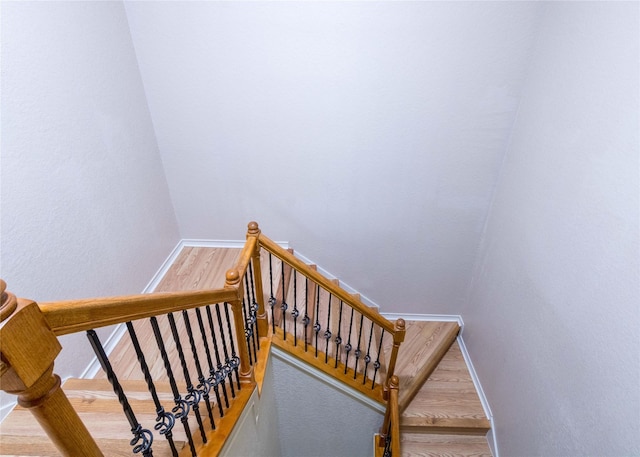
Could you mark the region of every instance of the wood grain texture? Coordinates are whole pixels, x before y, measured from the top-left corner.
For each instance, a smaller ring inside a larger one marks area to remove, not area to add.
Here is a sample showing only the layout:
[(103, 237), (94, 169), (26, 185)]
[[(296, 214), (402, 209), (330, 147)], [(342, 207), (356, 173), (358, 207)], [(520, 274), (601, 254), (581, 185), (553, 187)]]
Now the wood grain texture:
[(411, 434), (403, 433), (401, 440), (401, 455), (404, 457), (490, 457), (492, 456), (485, 437), (481, 436), (448, 435), (428, 434)]
[(455, 339), (459, 330), (458, 324), (453, 322), (407, 321), (405, 342), (402, 344), (394, 372), (400, 379), (400, 406), (402, 411), (405, 409), (434, 370)]
[(402, 414), (401, 425), (403, 432), (421, 431), (428, 432), (465, 433), (485, 435), (490, 427), (490, 422), (486, 416), (458, 344), (454, 342), (428, 380), (422, 385), (417, 394)]

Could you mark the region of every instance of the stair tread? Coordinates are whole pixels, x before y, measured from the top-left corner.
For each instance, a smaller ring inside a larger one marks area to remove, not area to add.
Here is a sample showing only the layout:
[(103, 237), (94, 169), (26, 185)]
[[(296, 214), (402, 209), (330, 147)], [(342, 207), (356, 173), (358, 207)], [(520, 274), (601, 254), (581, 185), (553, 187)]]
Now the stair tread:
[(485, 436), (449, 435), (451, 434), (409, 434), (403, 433), (401, 439), (401, 449), (403, 457), (491, 457), (492, 455)]
[[(0, 444), (0, 455), (5, 456), (17, 457), (28, 456), (47, 457), (60, 456), (60, 454), (51, 442), (48, 437), (30, 435), (27, 440), (28, 445), (25, 445), (25, 436), (3, 434)], [(115, 440), (111, 439), (96, 439), (97, 444), (106, 456), (113, 457), (132, 457), (132, 448), (128, 440), (122, 439)], [(160, 449), (156, 450), (156, 445), (153, 449), (155, 456), (163, 457), (172, 455), (170, 451), (165, 452)]]
[(457, 322), (419, 321), (406, 321), (406, 333), (405, 340), (401, 346), (394, 374), (398, 375), (400, 382), (400, 396), (399, 401), (402, 408), (406, 407), (422, 385), (434, 371), (441, 359), (455, 340), (460, 327)]
[(431, 375), (401, 415), (401, 429), (403, 434), (412, 432), (435, 433), (465, 433), (473, 435), (484, 435), (490, 428), (490, 422), (485, 413), (458, 344), (454, 342)]

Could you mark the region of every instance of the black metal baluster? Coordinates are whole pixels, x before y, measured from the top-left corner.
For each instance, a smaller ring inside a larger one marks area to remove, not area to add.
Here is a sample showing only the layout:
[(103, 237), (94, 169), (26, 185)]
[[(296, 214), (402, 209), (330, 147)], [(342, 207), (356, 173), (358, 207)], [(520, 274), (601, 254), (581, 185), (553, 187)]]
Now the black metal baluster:
[(354, 314), (354, 308), (351, 308), (351, 314), (349, 326), (349, 330), (347, 343), (345, 346), (346, 357), (345, 358), (345, 369), (344, 374), (346, 374), (348, 369), (348, 362), (350, 351), (352, 350), (351, 339), (353, 322)]
[(310, 324), (310, 319), (308, 313), (308, 278), (305, 277), (305, 307), (304, 316), (302, 320), (304, 328), (304, 335), (305, 349), (306, 353), (308, 349), (308, 331), (307, 333), (309, 322)]
[[(225, 338), (225, 334), (221, 316), (220, 308), (219, 304), (216, 304), (216, 313), (220, 331), (222, 340), (222, 345), (225, 358), (225, 363), (223, 367), (224, 372), (226, 377), (228, 377), (232, 398), (235, 398), (235, 393), (232, 376), (233, 372), (233, 360), (229, 356), (227, 345), (227, 339)], [(229, 329), (229, 338), (233, 340), (233, 335)]]
[(215, 425), (209, 396), (212, 386), (209, 380), (204, 378), (204, 374), (201, 367), (194, 338), (188, 313), (186, 310), (182, 310), (182, 314), (195, 365), (199, 384), (195, 387), (204, 400), (211, 426), (214, 431), (216, 429)]
[(367, 348), (366, 354), (364, 358), (365, 365), (364, 370), (363, 381), (363, 385), (366, 384), (367, 376), (367, 372), (368, 366), (371, 360), (370, 354), (370, 350), (372, 341), (374, 325), (373, 321), (371, 321), (370, 333)]
[(200, 393), (192, 384), (178, 332), (174, 317), (172, 313), (168, 313), (167, 315), (176, 348), (182, 368), (187, 391), (188, 392), (185, 399), (191, 407), (193, 411), (197, 421), (201, 435), (202, 440), (205, 444), (207, 442), (206, 435), (199, 410), (199, 404), (201, 397)]
[(164, 365), (174, 397), (174, 402), (176, 406), (171, 410), (176, 419), (180, 419), (186, 434), (191, 451), (192, 457), (196, 457), (196, 452), (194, 443), (192, 438), (188, 421), (188, 415), (190, 411), (190, 406), (188, 402), (182, 398), (179, 392), (168, 356), (166, 350), (162, 336), (156, 317), (151, 317), (150, 322)]
[[(219, 392), (219, 382), (216, 375), (212, 360), (206, 332), (200, 308), (196, 308), (195, 310), (200, 331), (201, 337), (202, 339), (209, 368), (209, 376), (208, 381), (214, 391), (219, 412), (221, 418), (224, 416), (223, 409)], [(213, 338), (215, 338), (214, 334)]]
[(166, 412), (159, 400), (156, 389), (143, 352), (136, 334), (133, 324), (129, 320), (126, 324), (140, 367), (146, 381), (149, 393), (151, 394), (156, 410), (156, 422), (154, 429), (164, 436), (168, 442), (171, 449), (172, 456), (177, 457), (178, 453), (173, 440), (172, 430), (175, 424), (175, 417), (171, 412)]
[(230, 318), (229, 315), (229, 309), (228, 311), (229, 304), (225, 301), (224, 306), (225, 316), (226, 318), (228, 330), (230, 337), (229, 339), (231, 348), (231, 368), (235, 371), (236, 379), (237, 389), (241, 391), (241, 387), (239, 379), (239, 368), (240, 360), (236, 353)]
[(326, 330), (324, 334), (324, 337), (326, 341), (325, 356), (325, 363), (328, 363), (328, 354), (329, 342), (332, 335), (332, 334), (330, 330), (330, 325), (331, 307), (332, 295), (333, 294), (329, 293), (328, 305), (327, 322), (327, 326)]
[(95, 331), (93, 330), (87, 330), (87, 336), (99, 362), (115, 392), (122, 407), (125, 415), (131, 427), (131, 431), (134, 436), (130, 443), (133, 448), (133, 453), (138, 453), (142, 452), (142, 455), (146, 457), (153, 457), (152, 447), (153, 435), (149, 430), (143, 429), (141, 425), (137, 420), (133, 411), (112, 367)]
[(286, 341), (287, 337), (286, 326), (286, 310), (288, 309), (288, 305), (285, 298), (286, 294), (285, 285), (285, 264), (282, 260), (281, 269), (282, 295), (282, 300), (281, 305), (282, 315), (281, 317), (283, 325), (283, 330), (284, 340)]
[(342, 341), (341, 334), (341, 327), (343, 307), (343, 302), (344, 301), (340, 300), (339, 313), (338, 329), (338, 333), (335, 339), (335, 368), (339, 367), (338, 366), (339, 360), (339, 354)]
[(251, 343), (252, 333), (252, 326), (250, 326), (250, 318), (247, 311), (246, 301), (243, 297), (241, 304), (242, 306), (242, 310), (244, 318), (244, 334), (247, 345), (249, 360), (249, 364), (253, 365), (252, 347)]
[(254, 338), (257, 340), (258, 350), (260, 349), (260, 336), (258, 330), (257, 316), (257, 312), (259, 307), (257, 300), (256, 301), (255, 286), (253, 268), (253, 258), (249, 263), (249, 269), (251, 289), (251, 310), (253, 318), (253, 322), (255, 327), (254, 332)]
[(273, 278), (272, 259), (272, 255), (273, 254), (269, 253), (269, 268), (270, 288), (270, 292), (269, 305), (271, 309), (272, 333), (275, 334), (275, 327), (274, 308), (276, 301), (273, 291)]
[[(212, 337), (216, 362), (217, 370), (212, 369), (211, 374), (215, 378), (216, 385), (221, 384), (225, 401), (225, 407), (229, 409), (229, 403), (226, 385), (226, 374), (220, 358), (219, 350), (215, 332), (211, 310), (208, 304), (206, 308), (207, 317)], [(223, 329), (221, 323), (219, 323), (219, 330), (222, 334), (221, 338), (224, 339)], [(231, 386), (232, 390), (233, 386)]]
[(392, 457), (391, 446), (391, 432), (392, 430), (391, 423), (389, 423), (388, 430), (385, 437), (385, 444), (383, 453), (383, 457)]
[(247, 298), (247, 307), (246, 316), (247, 320), (245, 324), (245, 329), (249, 330), (248, 334), (249, 338), (247, 345), (253, 344), (254, 356), (255, 361), (257, 362), (257, 351), (258, 349), (256, 340), (256, 336), (257, 306), (254, 307), (255, 303), (251, 301), (249, 282), (249, 275), (245, 272), (245, 287)]
[(297, 319), (299, 315), (299, 311), (297, 307), (297, 270), (293, 269), (293, 293), (294, 305), (292, 315), (294, 322), (294, 346), (297, 346)]
[(355, 358), (354, 373), (354, 380), (356, 379), (357, 375), (357, 368), (359, 360), (361, 353), (361, 341), (363, 326), (363, 321), (364, 317), (361, 313), (360, 324), (360, 326), (358, 332), (358, 340), (357, 347), (354, 353)]
[(372, 382), (372, 389), (374, 389), (375, 385), (375, 381), (377, 373), (381, 365), (380, 362), (380, 355), (382, 348), (382, 341), (383, 343), (385, 329), (383, 327), (381, 334), (379, 343), (378, 348), (377, 358), (373, 365), (375, 370), (374, 369), (374, 374)]
[(315, 332), (315, 356), (317, 359), (318, 353), (318, 334), (321, 328), (321, 325), (319, 321), (319, 313), (320, 291), (320, 287), (321, 286), (317, 285), (317, 289), (316, 312), (315, 317), (316, 315), (316, 320), (314, 325), (313, 328)]

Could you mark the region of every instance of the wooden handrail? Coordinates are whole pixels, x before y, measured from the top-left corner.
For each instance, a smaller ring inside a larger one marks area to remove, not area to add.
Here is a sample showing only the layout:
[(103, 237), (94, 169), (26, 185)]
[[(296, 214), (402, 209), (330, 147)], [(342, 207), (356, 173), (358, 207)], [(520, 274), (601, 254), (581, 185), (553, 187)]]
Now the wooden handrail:
[[(228, 270), (224, 287), (219, 289), (145, 294), (72, 300), (37, 304), (31, 301), (19, 299), (5, 292), (6, 285), (0, 280), (0, 331), (2, 338), (2, 359), (0, 363), (0, 374), (3, 390), (17, 394), (21, 405), (30, 409), (59, 449), (66, 455), (74, 455), (73, 449), (84, 449), (87, 455), (102, 455), (61, 390), (59, 377), (53, 373), (53, 362), (61, 348), (57, 340), (58, 336), (199, 307), (217, 303), (231, 304), (240, 365), (239, 372), (241, 382), (254, 384), (254, 370), (249, 362), (247, 341), (243, 336), (246, 317), (243, 313), (244, 277), (253, 260), (254, 282), (259, 334), (266, 335), (268, 327), (261, 279), (260, 252), (262, 247), (368, 319), (394, 337), (386, 381), (382, 384), (388, 403), (384, 433), (391, 433), (393, 454), (399, 455), (398, 378), (393, 373), (399, 347), (405, 336), (404, 320), (400, 319), (394, 323), (386, 319), (375, 310), (368, 307), (336, 284), (308, 266), (261, 233), (257, 223), (251, 222), (248, 227), (247, 240), (234, 267)], [(75, 430), (65, 438), (65, 430)]]
[(101, 452), (61, 388), (61, 378), (53, 373), (55, 359), (61, 350), (61, 346), (36, 303), (30, 300), (18, 299), (7, 291), (5, 282), (0, 280), (1, 314), (0, 336), (2, 361), (1, 378), (1, 387), (3, 391), (17, 395), (19, 404), (30, 411), (43, 428), (59, 451), (65, 456), (84, 455), (94, 457), (102, 456)]
[(383, 328), (394, 336), (395, 342), (396, 329), (394, 323), (386, 319), (376, 311), (368, 307), (354, 298), (346, 291), (326, 278), (321, 274), (314, 270), (264, 235), (260, 234), (258, 239), (261, 246), (287, 264), (303, 274), (311, 280), (357, 311), (376, 324)]
[(238, 299), (238, 291), (234, 287), (214, 290), (200, 291), (189, 291), (162, 293), (144, 294), (115, 297), (86, 299), (38, 304), (54, 334), (61, 335), (87, 330), (168, 313), (215, 303), (230, 302)]

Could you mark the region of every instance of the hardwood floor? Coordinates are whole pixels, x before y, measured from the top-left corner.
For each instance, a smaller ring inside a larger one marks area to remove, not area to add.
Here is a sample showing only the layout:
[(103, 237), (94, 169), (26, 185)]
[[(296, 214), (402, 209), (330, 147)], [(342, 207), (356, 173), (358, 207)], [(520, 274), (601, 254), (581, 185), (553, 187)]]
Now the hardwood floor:
[[(405, 337), (395, 370), (401, 381), (400, 396), (407, 405), (401, 416), (402, 452), (403, 457), (452, 456), (491, 457), (485, 436), (491, 425), (486, 417), (458, 345), (454, 341), (459, 328), (455, 323), (407, 321)], [(263, 251), (261, 257), (264, 298), (266, 305), (271, 294), (278, 300), (274, 308), (278, 335), (283, 338), (282, 327), (286, 325), (290, 335), (295, 329), (290, 313), (295, 304), (300, 310), (306, 300), (319, 305), (317, 317), (315, 305), (308, 308), (312, 324), (317, 319), (336, 336), (341, 335), (346, 342), (351, 331), (353, 345), (361, 338), (363, 348), (369, 348), (372, 360), (377, 360), (379, 347), (381, 369), (376, 375), (382, 380), (386, 369), (385, 358), (392, 345), (388, 334), (380, 344), (380, 331), (372, 331), (367, 320), (361, 327), (357, 314), (352, 322), (349, 311), (340, 312), (340, 302), (332, 303), (332, 311), (328, 312), (329, 295), (323, 290), (317, 291), (312, 282), (308, 293), (303, 290), (304, 279), (298, 275), (296, 282), (297, 292), (294, 296), (292, 275), (285, 270), (285, 281), (282, 285), (282, 263)], [(107, 456), (131, 455), (130, 428), (121, 413), (120, 404), (101, 371), (94, 380), (68, 380), (63, 387), (75, 408)], [(223, 302), (201, 309), (199, 317), (195, 310), (173, 313), (192, 383), (197, 385), (197, 369), (192, 352), (196, 353), (205, 377), (211, 368), (225, 362), (225, 350), (231, 355), (229, 331), (234, 329), (233, 314), (229, 308), (229, 322)], [(226, 270), (235, 264), (240, 254), (240, 249), (184, 247), (156, 288), (156, 292), (211, 289), (224, 287)], [(26, 409), (17, 407), (2, 424), (0, 440), (0, 455), (54, 456), (58, 454)], [(154, 424), (155, 410), (129, 336), (125, 335), (110, 354), (110, 361), (141, 421)], [(173, 399), (164, 364), (149, 319), (132, 322), (161, 399), (171, 403)], [(166, 346), (175, 377), (182, 392), (186, 383), (168, 317), (164, 315), (157, 318), (162, 338)], [(209, 354), (202, 343), (191, 345), (186, 326), (190, 326), (199, 342), (202, 331), (209, 342)], [(154, 443), (154, 455), (170, 455), (168, 444), (159, 437)], [(301, 340), (313, 341), (315, 335), (309, 327), (306, 335), (299, 321), (295, 331)], [(186, 434), (177, 425), (175, 435), (178, 447), (185, 448)], [(279, 307), (283, 296), (289, 305), (288, 313), (283, 320)], [(219, 420), (215, 398), (211, 395), (215, 419)], [(328, 354), (333, 359), (336, 346), (329, 345)], [(213, 335), (209, 324), (209, 312), (214, 323)], [(320, 349), (324, 351), (326, 342), (320, 338)], [(218, 326), (218, 316), (222, 324), (223, 335)], [(198, 425), (191, 423), (191, 429), (195, 431)], [(206, 422), (206, 411), (201, 415)]]

